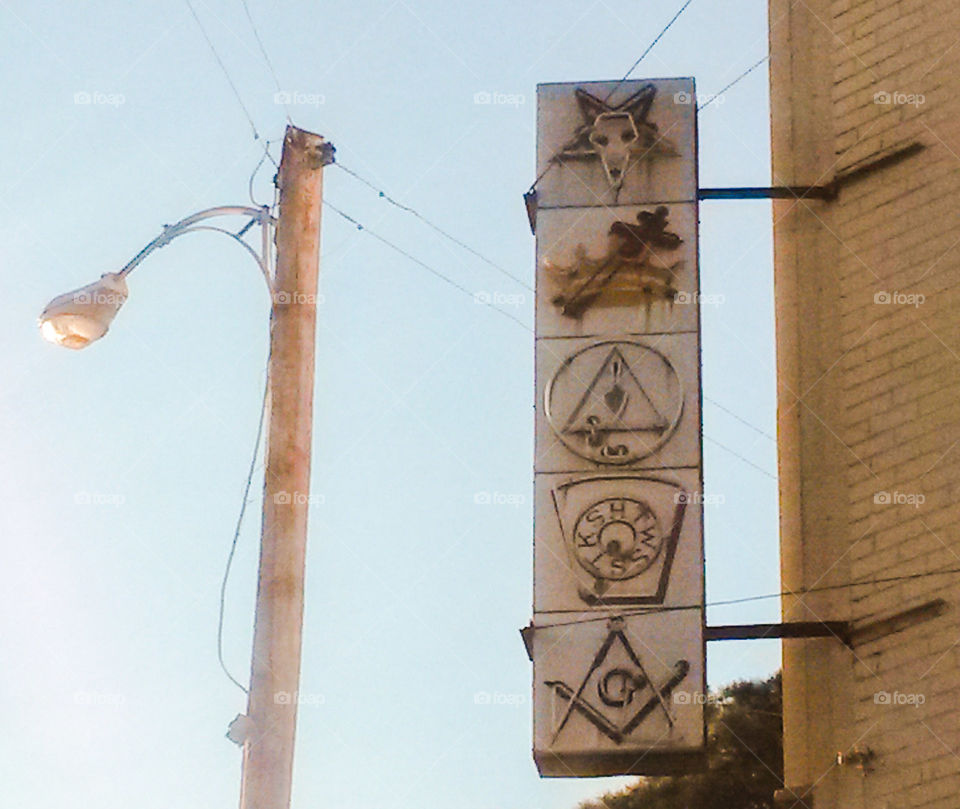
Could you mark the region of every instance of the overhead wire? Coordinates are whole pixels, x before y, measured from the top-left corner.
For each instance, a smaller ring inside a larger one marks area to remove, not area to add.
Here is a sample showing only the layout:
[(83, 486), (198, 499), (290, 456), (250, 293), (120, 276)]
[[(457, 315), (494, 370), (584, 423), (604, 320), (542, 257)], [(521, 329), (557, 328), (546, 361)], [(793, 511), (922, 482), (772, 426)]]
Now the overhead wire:
[(270, 380), (269, 375), (269, 356), (268, 354), (266, 375), (264, 390), (253, 453), (245, 484), (242, 502), (220, 586), (217, 638), (217, 651), (219, 664), (229, 680), (239, 687), (244, 693), (248, 693), (248, 689), (232, 674), (226, 664), (223, 654), (223, 633), (225, 613), (226, 589), (232, 565), (236, 552), (243, 522), (249, 500), (250, 491), (262, 440), (265, 417), (269, 395)]
[[(608, 102), (617, 89), (628, 79), (633, 72), (680, 17), (693, 0), (686, 0), (679, 9), (636, 60), (629, 69), (604, 98), (604, 103)], [(556, 164), (554, 160), (550, 160), (544, 169), (536, 178), (528, 189), (527, 194), (533, 193), (539, 183)]]
[(491, 302), (429, 265), (407, 251), (370, 229), (356, 219), (325, 199), (324, 205), (352, 224), (359, 230), (366, 233), (454, 288), (470, 297), (477, 303), (488, 307), (515, 322), (527, 332), (532, 333), (532, 329), (518, 318), (509, 312), (496, 306)]
[[(475, 293), (424, 262), (412, 254), (371, 230), (362, 223), (325, 199), (323, 204), (352, 224), (359, 230), (365, 232), (398, 253), (421, 267), (475, 301), (484, 305), (506, 317), (518, 324), (528, 333), (534, 333), (531, 328), (509, 312), (496, 306), (492, 302), (483, 300)], [(717, 441), (708, 435), (703, 437), (735, 457), (775, 481), (777, 477), (733, 449)]]
[(694, 0), (687, 0), (683, 4), (666, 25), (642, 53), (625, 74), (608, 94), (604, 100), (605, 104), (609, 100), (614, 93), (629, 77), (642, 61), (652, 50), (660, 40), (669, 30), (690, 4)]
[(218, 53), (213, 43), (195, 10), (190, 0), (184, 0), (198, 26), (212, 53), (215, 59), (219, 65), (240, 106), (251, 127), (254, 139), (259, 140), (260, 136), (253, 119), (248, 109), (241, 96), (237, 87), (224, 63)]
[(393, 198), (383, 190), (337, 160), (334, 165), (378, 194), (380, 198), (397, 208), (415, 217), (428, 227), (510, 279), (530, 292), (534, 291), (533, 287), (505, 268), (488, 258), (460, 239), (437, 225), (415, 209), (400, 202)]
[[(960, 567), (953, 567), (939, 570), (846, 582), (778, 592), (695, 604), (664, 606), (656, 606), (656, 612), (686, 611), (707, 608), (738, 605), (746, 603), (778, 598), (801, 597), (809, 594), (856, 587), (900, 582), (935, 576), (960, 574)], [(547, 623), (537, 625), (536, 629), (565, 626), (569, 626), (608, 620), (613, 615), (605, 614), (600, 616)], [(628, 617), (651, 613), (651, 607), (617, 611), (616, 616)]]
[(771, 57), (769, 52), (738, 76), (731, 82), (724, 87), (719, 91), (711, 96), (707, 101), (697, 107), (698, 112), (704, 109), (746, 77)]
[(752, 424), (748, 421), (710, 397), (704, 396), (704, 401), (726, 413), (742, 424), (753, 430), (764, 437), (776, 442), (776, 438), (768, 433)]
[(248, 182), (248, 192), (250, 200), (254, 206), (260, 207), (264, 204), (259, 202), (255, 199), (253, 188), (253, 184), (257, 174), (268, 156), (276, 167), (276, 163), (269, 151), (271, 141), (266, 140), (264, 146), (264, 151), (252, 172)]
[(273, 78), (280, 100), (284, 107), (289, 124), (293, 124), (288, 104), (282, 100), (284, 92), (277, 73), (264, 45), (250, 11), (247, 0), (241, 0), (245, 13), (259, 48), (261, 54)]

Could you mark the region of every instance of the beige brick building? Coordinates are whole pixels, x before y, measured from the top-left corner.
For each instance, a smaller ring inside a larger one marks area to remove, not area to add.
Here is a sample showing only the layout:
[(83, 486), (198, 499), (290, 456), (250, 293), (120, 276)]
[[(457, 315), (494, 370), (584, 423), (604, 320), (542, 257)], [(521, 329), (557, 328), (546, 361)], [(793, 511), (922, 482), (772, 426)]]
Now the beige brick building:
[[(782, 573), (784, 590), (819, 589), (784, 601), (783, 620), (849, 620), (855, 629), (852, 649), (835, 639), (784, 640), (785, 760), (787, 786), (814, 785), (801, 804), (826, 809), (960, 807), (960, 574), (948, 572), (960, 568), (960, 0), (770, 0), (773, 183), (779, 185), (841, 183), (836, 200), (785, 200), (774, 203), (778, 358)], [(924, 613), (881, 623), (937, 599), (946, 600), (946, 612), (931, 605)], [(862, 580), (861, 586), (818, 589)], [(902, 152), (916, 142), (923, 150)]]

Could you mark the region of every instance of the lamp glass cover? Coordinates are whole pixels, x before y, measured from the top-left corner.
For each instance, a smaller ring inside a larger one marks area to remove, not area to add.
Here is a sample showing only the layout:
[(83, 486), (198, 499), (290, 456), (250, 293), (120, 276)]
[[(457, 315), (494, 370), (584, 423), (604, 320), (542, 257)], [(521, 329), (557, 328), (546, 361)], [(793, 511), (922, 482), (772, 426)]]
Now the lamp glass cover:
[(93, 283), (54, 298), (42, 312), (39, 322), (42, 336), (49, 341), (73, 349), (83, 348), (106, 334), (113, 319), (127, 297), (128, 291), (125, 279), (118, 274), (108, 273)]

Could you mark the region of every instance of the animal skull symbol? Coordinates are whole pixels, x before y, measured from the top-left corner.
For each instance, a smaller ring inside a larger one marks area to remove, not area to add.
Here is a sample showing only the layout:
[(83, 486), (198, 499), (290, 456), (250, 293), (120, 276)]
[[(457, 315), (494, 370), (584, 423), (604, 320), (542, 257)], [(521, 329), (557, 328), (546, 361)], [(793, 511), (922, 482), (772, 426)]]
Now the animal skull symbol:
[(656, 94), (656, 86), (647, 84), (620, 104), (613, 106), (582, 89), (576, 89), (576, 97), (584, 123), (577, 131), (573, 139), (563, 147), (553, 160), (560, 162), (569, 159), (583, 159), (599, 157), (610, 185), (616, 191), (620, 190), (632, 157), (649, 160), (656, 156), (677, 156), (678, 152), (672, 142), (660, 135), (656, 124), (646, 120)]
[(621, 185), (632, 153), (640, 139), (636, 124), (631, 115), (624, 113), (603, 113), (597, 117), (587, 138), (600, 156), (607, 177), (613, 187), (618, 189)]

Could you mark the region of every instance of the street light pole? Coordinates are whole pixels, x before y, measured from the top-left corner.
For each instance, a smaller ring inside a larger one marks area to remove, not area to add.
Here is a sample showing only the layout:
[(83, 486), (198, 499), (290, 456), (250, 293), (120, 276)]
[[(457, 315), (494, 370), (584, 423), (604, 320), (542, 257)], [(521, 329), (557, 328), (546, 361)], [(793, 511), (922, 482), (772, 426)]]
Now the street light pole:
[[(103, 337), (128, 296), (126, 277), (153, 252), (187, 232), (212, 231), (228, 235), (254, 256), (272, 295), (268, 377), (270, 398), (259, 572), (247, 713), (234, 719), (227, 737), (244, 746), (240, 809), (289, 809), (300, 668), (306, 535), (308, 514), (317, 293), (318, 286), (323, 167), (333, 162), (334, 148), (320, 136), (291, 126), (287, 127), (277, 181), (280, 194), (278, 220), (274, 220), (268, 207), (229, 206), (206, 209), (168, 226), (117, 273), (106, 273), (97, 281), (52, 299), (41, 314), (39, 324), (43, 338), (61, 346), (80, 350)], [(237, 233), (204, 222), (215, 217), (250, 216), (250, 222)], [(262, 239), (260, 256), (241, 236), (255, 223), (260, 223)], [(271, 277), (269, 236), (276, 225), (277, 272)]]
[(309, 499), (317, 292), (318, 286), (323, 167), (333, 162), (333, 147), (317, 135), (289, 126), (286, 132), (277, 180), (280, 196), (276, 231), (277, 267), (273, 285), (269, 369), (270, 401), (263, 503), (262, 533), (247, 722), (243, 743), (243, 768), (240, 809), (289, 809), (300, 669), (306, 535)]

